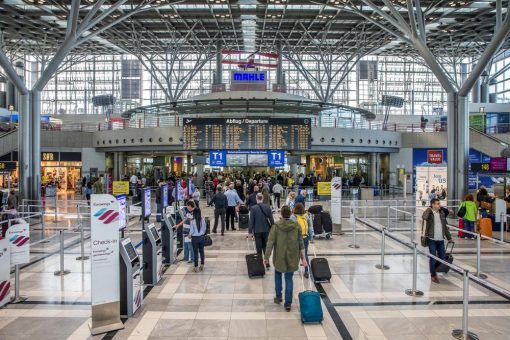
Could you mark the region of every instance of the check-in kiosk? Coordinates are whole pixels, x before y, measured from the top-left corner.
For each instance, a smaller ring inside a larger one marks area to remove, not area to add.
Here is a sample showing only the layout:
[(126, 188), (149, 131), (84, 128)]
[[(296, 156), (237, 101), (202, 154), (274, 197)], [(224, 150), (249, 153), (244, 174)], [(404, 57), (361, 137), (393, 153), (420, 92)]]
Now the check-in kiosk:
[(175, 258), (174, 253), (175, 255), (176, 246), (174, 243), (174, 232), (173, 228), (175, 224), (175, 221), (172, 214), (163, 213), (163, 218), (161, 226), (162, 249), (163, 257), (163, 264), (167, 264), (169, 265), (175, 262)]
[(141, 273), (140, 259), (132, 243), (130, 238), (124, 238), (120, 244), (120, 308), (121, 315), (131, 317), (143, 303), (143, 287)]
[(144, 262), (143, 273), (144, 284), (154, 285), (158, 283), (161, 278), (163, 268), (162, 261), (162, 244), (160, 235), (154, 223), (149, 224), (144, 226), (143, 239), (143, 260)]

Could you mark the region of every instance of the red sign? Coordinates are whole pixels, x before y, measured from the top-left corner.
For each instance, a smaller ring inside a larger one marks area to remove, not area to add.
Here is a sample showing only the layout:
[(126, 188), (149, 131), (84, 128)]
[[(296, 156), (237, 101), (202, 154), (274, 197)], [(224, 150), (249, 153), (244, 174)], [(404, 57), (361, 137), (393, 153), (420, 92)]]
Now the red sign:
[(442, 150), (427, 150), (427, 155), (428, 163), (433, 164), (439, 164), (443, 163), (443, 154)]

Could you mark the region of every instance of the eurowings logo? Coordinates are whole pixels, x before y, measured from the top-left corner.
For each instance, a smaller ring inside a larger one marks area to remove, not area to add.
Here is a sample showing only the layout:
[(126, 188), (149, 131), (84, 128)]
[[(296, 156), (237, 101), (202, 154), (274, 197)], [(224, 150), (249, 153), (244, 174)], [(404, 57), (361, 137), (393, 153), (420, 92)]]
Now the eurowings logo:
[(10, 289), (10, 281), (8, 280), (6, 281), (4, 281), (0, 282), (0, 301), (2, 301), (6, 296), (9, 293)]
[(108, 210), (105, 208), (101, 208), (95, 215), (94, 213), (94, 217), (96, 217), (105, 224), (108, 224), (114, 221), (118, 220), (119, 213), (114, 211), (115, 210)]
[(339, 190), (341, 188), (341, 184), (339, 183), (335, 183), (332, 185), (335, 190)]
[(10, 243), (15, 245), (18, 247), (20, 247), (30, 241), (30, 237), (23, 236), (19, 235), (13, 235), (9, 240)]

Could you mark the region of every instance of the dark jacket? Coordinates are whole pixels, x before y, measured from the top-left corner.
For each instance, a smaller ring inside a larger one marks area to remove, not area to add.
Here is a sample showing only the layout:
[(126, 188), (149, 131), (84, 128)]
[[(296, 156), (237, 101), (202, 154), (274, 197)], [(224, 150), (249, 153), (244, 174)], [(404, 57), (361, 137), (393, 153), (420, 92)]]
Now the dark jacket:
[(247, 202), (246, 200), (246, 204), (251, 210), (251, 207), (257, 204), (256, 198), (257, 192), (256, 194), (255, 192), (248, 196)]
[(228, 204), (227, 198), (223, 192), (217, 192), (219, 193), (214, 194), (209, 203), (209, 205), (214, 205), (216, 210), (225, 209), (227, 208)]
[(161, 204), (162, 202), (162, 190), (161, 186), (158, 186), (157, 190), (156, 188), (155, 197), (156, 199), (155, 203), (157, 204)]
[(266, 203), (260, 203), (262, 204), (257, 204), (251, 207), (250, 211), (249, 224), (249, 233), (254, 233), (269, 232), (271, 227), (274, 223), (274, 221), (271, 209)]
[(237, 190), (238, 195), (242, 201), (245, 201), (245, 196), (244, 191), (242, 185), (236, 185), (235, 188), (236, 192)]
[[(428, 237), (429, 239), (433, 239), (434, 237), (434, 217), (433, 212), (431, 208), (427, 208), (423, 214), (422, 216), (423, 222), (424, 224), (425, 222), (425, 231), (424, 235)], [(442, 225), (443, 233), (443, 238), (446, 237), (448, 241), (452, 239), (452, 238), (449, 230), (446, 225), (447, 223), (445, 215), (443, 211), (439, 210), (440, 217)]]

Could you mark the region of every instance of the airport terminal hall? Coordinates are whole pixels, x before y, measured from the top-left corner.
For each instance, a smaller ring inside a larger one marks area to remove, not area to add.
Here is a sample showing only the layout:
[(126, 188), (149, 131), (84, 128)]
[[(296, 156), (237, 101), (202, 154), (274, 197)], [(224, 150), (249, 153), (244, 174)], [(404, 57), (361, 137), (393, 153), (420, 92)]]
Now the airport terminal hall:
[(510, 0), (0, 0), (0, 340), (510, 340)]

